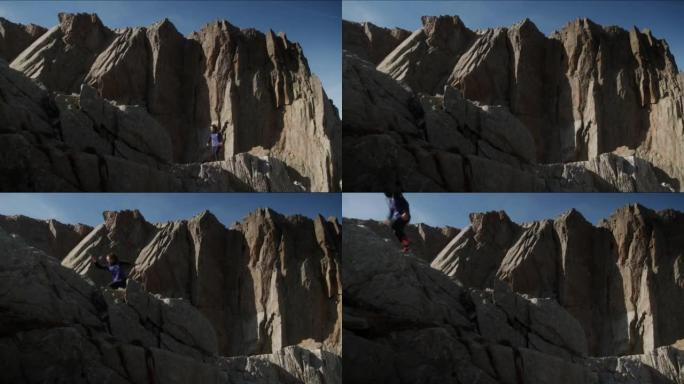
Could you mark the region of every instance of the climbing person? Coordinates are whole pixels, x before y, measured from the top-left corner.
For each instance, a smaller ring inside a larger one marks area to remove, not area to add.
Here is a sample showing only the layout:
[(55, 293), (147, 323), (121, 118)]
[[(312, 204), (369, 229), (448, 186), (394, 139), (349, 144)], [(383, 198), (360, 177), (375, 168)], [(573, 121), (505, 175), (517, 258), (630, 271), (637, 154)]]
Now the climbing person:
[(212, 155), (214, 161), (218, 161), (220, 157), (220, 150), (222, 146), (222, 142), (221, 135), (218, 128), (217, 124), (211, 124), (211, 131), (208, 143), (211, 147)]
[(107, 286), (113, 289), (122, 288), (126, 288), (126, 281), (127, 277), (123, 267), (126, 265), (130, 265), (130, 263), (124, 262), (119, 261), (117, 256), (113, 253), (106, 255), (107, 266), (101, 265), (95, 256), (91, 256), (91, 259), (95, 266), (100, 269), (107, 269), (111, 273), (113, 281)]
[(401, 245), (404, 253), (409, 253), (409, 246), (410, 242), (404, 231), (405, 226), (410, 222), (410, 215), (409, 204), (401, 192), (392, 192), (394, 193), (384, 192), (387, 198), (389, 209), (388, 222), (394, 233)]

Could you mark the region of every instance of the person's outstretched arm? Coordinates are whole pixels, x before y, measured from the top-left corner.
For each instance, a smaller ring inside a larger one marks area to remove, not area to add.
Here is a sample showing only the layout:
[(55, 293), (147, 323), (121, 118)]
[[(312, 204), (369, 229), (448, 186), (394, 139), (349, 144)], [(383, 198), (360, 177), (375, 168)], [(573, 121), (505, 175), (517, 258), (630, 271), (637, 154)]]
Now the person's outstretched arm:
[(99, 269), (107, 269), (107, 267), (103, 265), (101, 265), (95, 256), (91, 256), (91, 259), (95, 267)]

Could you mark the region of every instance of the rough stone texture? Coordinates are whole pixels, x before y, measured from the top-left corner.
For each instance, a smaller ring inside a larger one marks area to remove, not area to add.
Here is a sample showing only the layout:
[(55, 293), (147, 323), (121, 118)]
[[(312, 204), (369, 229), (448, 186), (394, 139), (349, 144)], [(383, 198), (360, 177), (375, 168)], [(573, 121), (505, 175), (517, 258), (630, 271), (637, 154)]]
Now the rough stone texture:
[(465, 26), (458, 16), (423, 16), (421, 20), (424, 27), (414, 32), (382, 60), (378, 66), (379, 70), (408, 85), (411, 89), (433, 95), (439, 93), (443, 87), (444, 80), (448, 77), (457, 60), (472, 43), (476, 35)]
[[(411, 254), (424, 261), (430, 263), (445, 246), (459, 233), (459, 229), (447, 226), (443, 227), (433, 227), (420, 222), (419, 224), (410, 224), (405, 227), (405, 231), (411, 242)], [(383, 223), (372, 220), (347, 219), (348, 223), (367, 227), (379, 236), (392, 244), (396, 244), (397, 249), (400, 245), (391, 228)]]
[(166, 296), (186, 299), (210, 320), (217, 332), (220, 353), (227, 356), (270, 353), (289, 345), (299, 344), (310, 339), (330, 348), (339, 347), (341, 335), (339, 319), (341, 292), (339, 273), (339, 258), (340, 234), (335, 228), (337, 224), (319, 217), (313, 220), (300, 216), (285, 217), (269, 209), (260, 209), (228, 230), (208, 211), (186, 221), (171, 222), (154, 225), (147, 222), (138, 211), (104, 212), (105, 222), (96, 228), (64, 259), (63, 264), (102, 285), (110, 278), (106, 272), (94, 268), (90, 260), (90, 255), (101, 256), (114, 251), (121, 260), (134, 264), (129, 274), (148, 291)]
[[(325, 94), (319, 79), (310, 72), (307, 61), (299, 44), (290, 42), (284, 34), (277, 35), (271, 31), (265, 34), (253, 29), (239, 29), (224, 21), (211, 22), (186, 38), (166, 19), (147, 27), (110, 30), (93, 14), (60, 14), (60, 23), (27, 48), (11, 63), (11, 67), (42, 83), (50, 90), (68, 94), (79, 92), (83, 83), (91, 86), (105, 99), (128, 105), (136, 105), (159, 122), (164, 131), (163, 138), (170, 141), (167, 156), (175, 163), (191, 163), (206, 160), (210, 124), (214, 123), (221, 127), (225, 159), (261, 146), (269, 151), (271, 155), (287, 164), (301, 177), (307, 190), (318, 191), (340, 190), (340, 122), (337, 111)], [(150, 128), (149, 135), (156, 135), (157, 131)]]
[(288, 383), (324, 384), (342, 383), (342, 363), (339, 355), (323, 348), (311, 350), (302, 348), (298, 346), (289, 346), (271, 354), (228, 358), (224, 358), (220, 364), (228, 373), (229, 382), (255, 384)]
[[(507, 285), (498, 282), (493, 290), (468, 288), (415, 258), (404, 256), (370, 228), (345, 220), (343, 244), (344, 324), (343, 376), (345, 383), (414, 383), (418, 382), (481, 383), (601, 383), (678, 383), (680, 351), (675, 348), (639, 356), (618, 358), (616, 363), (605, 358), (591, 358), (586, 355), (588, 346), (581, 324), (553, 299), (537, 299), (511, 292)], [(478, 226), (491, 226), (492, 222), (508, 220), (502, 214), (493, 213), (473, 217)]]
[(680, 384), (684, 383), (684, 371), (682, 363), (684, 362), (684, 345), (681, 344), (661, 347), (641, 355), (636, 355), (617, 357), (611, 357), (596, 360), (595, 365), (601, 369), (606, 369), (618, 372), (614, 377), (612, 382), (623, 384), (654, 384), (658, 383), (669, 384)]
[[(399, 183), (405, 191), (465, 191), (679, 191), (684, 177), (684, 140), (683, 89), (677, 68), (666, 43), (653, 37), (650, 32), (599, 26), (587, 19), (575, 20), (548, 38), (528, 19), (508, 28), (499, 28), (473, 32), (466, 28), (457, 16), (424, 17), (423, 25), (385, 57), (377, 67), (378, 72), (351, 47), (344, 55), (344, 130), (343, 157), (354, 167), (345, 170), (345, 184), (349, 191), (377, 190)], [(409, 170), (406, 175), (397, 175), (383, 164), (399, 164)], [(372, 151), (379, 144), (386, 148)]]
[(53, 219), (47, 220), (38, 220), (21, 215), (11, 216), (0, 215), (0, 226), (5, 232), (19, 236), (30, 245), (61, 261), (93, 228), (89, 226), (82, 224), (71, 225), (62, 223)]
[(28, 24), (26, 25), (14, 23), (4, 18), (0, 17), (0, 58), (10, 62), (20, 53), (34, 41), (47, 31), (45, 28), (34, 24)]
[(377, 65), (398, 45), (411, 34), (409, 31), (399, 28), (393, 28), (391, 29), (379, 27), (369, 22), (359, 23), (343, 20), (342, 23), (342, 36), (344, 49), (352, 52), (361, 58)]
[(254, 155), (246, 151), (221, 161), (176, 165), (172, 167), (172, 173), (179, 178), (183, 185), (183, 189), (188, 191), (219, 192), (229, 190), (240, 192), (258, 191), (263, 192), (301, 192), (306, 190), (304, 184), (296, 179), (296, 173), (284, 163), (276, 158), (266, 155)]
[(241, 382), (246, 383), (341, 383), (340, 357), (323, 349), (307, 350), (296, 345), (269, 355), (231, 358), (238, 360), (259, 360), (258, 364), (225, 364), (226, 358), (217, 355), (218, 341), (210, 321), (185, 300), (165, 298), (144, 292), (138, 283), (131, 281), (126, 289), (113, 291), (99, 288), (69, 269), (59, 265), (58, 261), (36, 248), (29, 246), (17, 235), (10, 235), (0, 228), (0, 247), (4, 250), (0, 262), (0, 308), (5, 315), (0, 322), (0, 352), (3, 382), (41, 383), (50, 382), (86, 383), (93, 382), (124, 383), (181, 383), (197, 380), (209, 383)]
[(684, 275), (681, 232), (684, 228), (684, 214), (671, 210), (656, 212), (639, 205), (629, 205), (620, 209), (596, 227), (585, 220), (579, 212), (572, 210), (553, 220), (547, 220), (520, 225), (511, 222), (503, 212), (471, 215), (471, 225), (465, 228), (442, 251), (432, 263), (433, 267), (471, 287), (491, 288), (502, 282), (515, 291), (537, 297), (553, 298), (579, 321), (586, 334), (589, 354), (596, 356), (605, 356), (641, 353), (673, 343), (684, 336), (684, 330), (680, 325), (684, 318), (684, 311), (672, 303), (684, 300)]
[(230, 156), (221, 161), (201, 163), (172, 164), (172, 142), (166, 130), (142, 108), (116, 104), (100, 98), (92, 87), (83, 85), (78, 95), (53, 95), (0, 62), (0, 86), (5, 93), (0, 102), (0, 146), (3, 150), (0, 166), (0, 191), (119, 191), (138, 192), (197, 191), (214, 192), (237, 191), (241, 192), (258, 191), (303, 191), (310, 187), (307, 180), (286, 164), (262, 150)]

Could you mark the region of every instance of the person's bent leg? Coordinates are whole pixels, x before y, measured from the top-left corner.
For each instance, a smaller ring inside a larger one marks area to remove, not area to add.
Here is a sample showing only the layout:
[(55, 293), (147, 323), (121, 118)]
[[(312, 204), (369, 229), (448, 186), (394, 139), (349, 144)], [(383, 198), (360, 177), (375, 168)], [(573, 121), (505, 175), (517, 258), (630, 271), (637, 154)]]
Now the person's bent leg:
[(126, 282), (124, 281), (115, 281), (111, 283), (110, 282), (109, 287), (112, 289), (125, 288), (126, 286)]
[(402, 241), (403, 231), (402, 223), (400, 222), (403, 221), (399, 218), (394, 218), (392, 219), (391, 220), (391, 225), (390, 225), (392, 229), (394, 234), (400, 242)]

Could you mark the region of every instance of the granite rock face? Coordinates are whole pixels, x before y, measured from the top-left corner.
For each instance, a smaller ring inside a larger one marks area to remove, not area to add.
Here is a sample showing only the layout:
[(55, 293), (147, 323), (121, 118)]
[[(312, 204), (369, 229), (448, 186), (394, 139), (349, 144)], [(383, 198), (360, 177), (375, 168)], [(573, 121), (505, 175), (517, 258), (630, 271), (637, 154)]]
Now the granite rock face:
[(54, 219), (46, 220), (38, 220), (21, 215), (13, 216), (8, 216), (0, 215), (0, 226), (6, 233), (16, 235), (28, 242), (32, 246), (61, 261), (93, 228), (83, 224), (70, 225), (72, 224), (64, 224)]
[[(671, 383), (681, 383), (681, 347), (676, 344), (642, 355), (607, 358), (588, 357), (589, 346), (581, 323), (552, 298), (537, 298), (512, 292), (507, 284), (499, 282), (493, 288), (481, 289), (469, 287), (415, 258), (403, 256), (398, 250), (366, 226), (345, 220), (343, 244), (344, 344), (343, 359), (345, 383), (414, 383), (418, 382), (483, 383)], [(491, 229), (495, 222), (508, 220), (503, 214), (494, 213), (474, 218), (474, 225)], [(494, 247), (507, 241), (507, 234), (490, 233), (478, 239)], [(471, 229), (466, 227), (457, 238), (464, 236)]]
[(126, 288), (114, 291), (99, 288), (73, 271), (60, 265), (58, 260), (27, 244), (18, 235), (11, 235), (0, 228), (0, 245), (4, 251), (0, 262), (0, 286), (4, 293), (0, 299), (0, 307), (6, 315), (1, 320), (0, 356), (2, 356), (3, 382), (42, 383), (46, 382), (181, 383), (196, 380), (209, 383), (247, 382), (252, 383), (340, 383), (339, 356), (325, 349), (305, 349), (299, 346), (291, 346), (267, 355), (228, 358), (218, 355), (218, 338), (210, 321), (187, 300), (163, 297), (145, 292), (137, 282), (131, 280)]
[[(136, 185), (101, 182), (104, 190), (182, 191), (184, 187), (197, 185), (171, 176), (168, 168), (205, 162), (211, 158), (207, 145), (210, 124), (219, 125), (224, 144), (220, 157), (229, 163), (237, 161), (234, 156), (256, 150), (286, 165), (291, 189), (295, 181), (305, 189), (313, 191), (334, 191), (340, 189), (340, 122), (337, 111), (325, 94), (319, 79), (311, 73), (301, 47), (281, 34), (262, 33), (252, 29), (240, 29), (224, 21), (213, 22), (186, 38), (166, 19), (150, 26), (112, 30), (103, 25), (96, 14), (59, 14), (60, 23), (37, 39), (11, 62), (10, 67), (47, 88), (52, 93), (36, 91), (26, 101), (12, 89), (18, 81), (28, 88), (27, 80), (21, 79), (2, 85), (13, 97), (3, 99), (3, 106), (29, 102), (33, 104), (23, 117), (7, 116), (6, 126), (17, 127), (11, 131), (22, 135), (52, 135), (62, 151), (85, 151), (91, 155), (116, 157), (115, 162), (127, 161), (135, 164), (115, 164), (117, 168), (136, 175)], [(84, 111), (79, 108), (65, 114), (60, 100), (74, 101), (76, 94), (83, 98), (84, 89), (95, 98), (101, 99), (94, 107), (108, 104), (103, 111)], [(223, 167), (218, 185), (230, 184), (223, 191), (240, 190), (229, 174), (230, 164)], [(84, 185), (57, 185), (48, 190), (87, 189)], [(131, 122), (136, 132), (120, 132), (119, 126)], [(75, 145), (57, 134), (87, 141)], [(212, 184), (213, 180), (200, 178), (198, 184)], [(44, 165), (38, 160), (29, 162), (33, 167)], [(126, 145), (122, 148), (115, 147), (117, 139)], [(19, 74), (11, 73), (2, 76), (17, 78)], [(107, 111), (116, 107), (121, 113)], [(115, 120), (97, 121), (97, 117)]]
[(64, 265), (100, 284), (105, 284), (110, 278), (107, 272), (94, 268), (89, 256), (101, 257), (113, 251), (122, 260), (134, 265), (130, 271), (130, 277), (139, 282), (146, 291), (164, 296), (187, 300), (209, 319), (217, 334), (219, 353), (227, 356), (248, 355), (272, 353), (288, 345), (317, 343), (331, 350), (340, 347), (341, 332), (339, 318), (341, 291), (339, 271), (340, 234), (338, 223), (319, 217), (313, 220), (300, 216), (285, 217), (269, 209), (263, 209), (254, 212), (230, 229), (225, 228), (211, 213), (205, 212), (189, 220), (155, 224), (148, 223), (138, 211), (104, 212), (104, 221), (76, 246), (63, 261)]
[[(602, 27), (586, 19), (573, 21), (549, 37), (545, 36), (527, 19), (511, 27), (471, 31), (455, 16), (425, 17), (422, 27), (405, 39), (374, 68), (353, 46), (345, 48), (343, 76), (345, 108), (343, 158), (354, 166), (344, 174), (348, 190), (380, 190), (385, 185), (400, 184), (405, 190), (426, 191), (450, 190), (493, 191), (679, 191), (683, 177), (684, 94), (677, 67), (666, 43), (653, 37), (649, 31), (625, 30), (614, 27)], [(394, 175), (392, 170), (382, 169), (388, 165), (411, 169), (410, 175)], [(504, 136), (496, 140), (481, 132), (490, 130), (490, 126)], [(384, 149), (372, 151), (378, 145)]]
[(579, 321), (585, 331), (589, 353), (594, 356), (611, 356), (643, 353), (659, 347), (669, 345), (684, 337), (684, 311), (673, 303), (684, 299), (684, 282), (681, 251), (684, 245), (679, 234), (684, 228), (684, 214), (672, 210), (656, 212), (639, 205), (629, 205), (618, 210), (609, 218), (594, 226), (583, 218), (579, 212), (572, 210), (553, 220), (547, 220), (520, 225), (514, 223), (502, 212), (471, 214), (471, 225), (465, 228), (439, 254), (432, 263), (433, 267), (471, 287), (482, 289), (493, 288), (502, 283), (515, 291), (535, 297), (545, 297), (554, 299)]
[(14, 23), (4, 18), (0, 17), (0, 58), (8, 62), (10, 62), (20, 53), (34, 41), (47, 31), (45, 28), (34, 24), (28, 24), (26, 25)]
[(377, 65), (404, 40), (411, 34), (409, 31), (399, 28), (393, 28), (391, 29), (379, 27), (369, 22), (359, 23), (343, 20), (342, 35), (344, 49), (352, 52), (361, 58)]
[[(410, 224), (405, 227), (405, 232), (411, 242), (410, 247), (412, 254), (425, 262), (430, 263), (441, 250), (459, 233), (459, 229), (449, 226), (441, 227), (433, 227), (423, 223), (417, 224)], [(352, 224), (368, 228), (382, 238), (400, 248), (400, 246), (391, 228), (383, 223), (372, 220), (350, 219), (346, 218), (347, 224)]]

